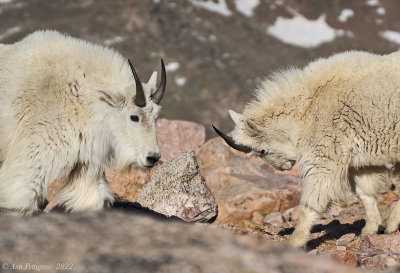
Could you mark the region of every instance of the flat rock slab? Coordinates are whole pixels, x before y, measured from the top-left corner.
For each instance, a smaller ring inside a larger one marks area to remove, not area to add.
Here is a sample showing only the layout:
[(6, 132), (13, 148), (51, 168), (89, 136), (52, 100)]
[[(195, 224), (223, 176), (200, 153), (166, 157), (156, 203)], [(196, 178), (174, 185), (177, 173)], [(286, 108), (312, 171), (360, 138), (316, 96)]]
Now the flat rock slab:
[(203, 222), (207, 222), (215, 218), (217, 214), (217, 202), (199, 171), (199, 167), (196, 160), (196, 155), (192, 150), (181, 154), (174, 159), (162, 165), (155, 171), (150, 180), (140, 191), (136, 201), (144, 207), (145, 207), (167, 216), (176, 216), (188, 222), (193, 222), (198, 221)]
[[(321, 257), (310, 256), (300, 251), (290, 249), (282, 244), (273, 244), (246, 236), (234, 234), (215, 226), (162, 221), (140, 215), (128, 214), (116, 211), (105, 211), (97, 213), (91, 212), (70, 215), (51, 213), (25, 219), (7, 216), (0, 216), (0, 244), (4, 251), (0, 251), (0, 260), (3, 266), (20, 266), (26, 269), (26, 264), (51, 267), (41, 272), (61, 272), (56, 269), (57, 263), (69, 264), (72, 269), (67, 272), (94, 272), (98, 273), (109, 272), (122, 273), (131, 272), (216, 272), (220, 273), (261, 272), (332, 273), (336, 272), (347, 273), (360, 271), (354, 268), (342, 266)], [(17, 270), (5, 270), (1, 272), (20, 272)], [(23, 270), (23, 272), (36, 272), (36, 270)]]

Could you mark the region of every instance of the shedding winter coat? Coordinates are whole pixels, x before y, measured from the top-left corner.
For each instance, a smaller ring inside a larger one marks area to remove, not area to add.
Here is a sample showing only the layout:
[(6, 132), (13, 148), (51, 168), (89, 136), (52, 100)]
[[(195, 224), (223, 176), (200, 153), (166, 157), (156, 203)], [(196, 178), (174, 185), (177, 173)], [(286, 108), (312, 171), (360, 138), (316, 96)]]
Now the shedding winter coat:
[(68, 210), (100, 209), (114, 201), (104, 174), (104, 169), (115, 155), (118, 166), (122, 170), (133, 166), (148, 167), (154, 165), (160, 156), (155, 134), (155, 123), (160, 107), (151, 100), (156, 90), (157, 73), (153, 73), (150, 82), (142, 84), (146, 99), (146, 105), (139, 107), (135, 104), (135, 98), (138, 88), (127, 60), (114, 50), (73, 38), (54, 31), (38, 31), (28, 36), (19, 42), (0, 47), (0, 200), (0, 210), (25, 214), (30, 214), (36, 210), (45, 197), (49, 183), (61, 178), (65, 184), (58, 197)]
[[(367, 214), (367, 223), (362, 233), (374, 233), (384, 226), (376, 202), (375, 195), (388, 189), (390, 184), (387, 174), (388, 166), (397, 171), (396, 166), (400, 161), (400, 52), (382, 56), (363, 52), (352, 51), (334, 55), (326, 59), (320, 59), (311, 63), (302, 69), (292, 69), (283, 71), (264, 81), (256, 91), (255, 99), (247, 104), (243, 114), (229, 112), (236, 125), (232, 139), (222, 134), (228, 143), (236, 145), (246, 151), (261, 157), (278, 169), (285, 170), (291, 169), (296, 160), (299, 164), (300, 174), (304, 180), (301, 201), (302, 210), (297, 227), (290, 241), (293, 246), (302, 246), (307, 242), (311, 225), (332, 201), (342, 200), (351, 189), (355, 190), (365, 206)], [(398, 204), (388, 218), (386, 229), (389, 233), (397, 229), (400, 222), (400, 208)]]

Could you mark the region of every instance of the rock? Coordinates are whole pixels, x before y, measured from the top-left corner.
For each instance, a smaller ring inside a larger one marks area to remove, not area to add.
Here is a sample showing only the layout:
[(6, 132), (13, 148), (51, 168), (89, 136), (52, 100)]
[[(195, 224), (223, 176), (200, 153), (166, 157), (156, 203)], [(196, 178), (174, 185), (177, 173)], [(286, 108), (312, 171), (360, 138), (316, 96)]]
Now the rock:
[(356, 264), (357, 266), (357, 259), (353, 251), (347, 250), (346, 251), (346, 247), (340, 246), (336, 247), (339, 248), (338, 251), (329, 252), (328, 255), (329, 258), (334, 260), (342, 264), (351, 265), (355, 266)]
[(205, 127), (200, 124), (188, 121), (180, 120), (175, 120), (159, 119), (157, 122), (157, 136), (162, 157), (161, 160), (164, 161), (168, 161), (174, 158), (179, 154), (186, 151), (191, 150), (197, 151), (201, 145), (205, 142)]
[(176, 216), (188, 222), (192, 222), (196, 221), (207, 222), (216, 217), (217, 213), (217, 206), (215, 198), (206, 184), (204, 179), (199, 172), (199, 167), (197, 163), (195, 154), (192, 150), (181, 154), (174, 159), (162, 165), (155, 171), (150, 180), (140, 191), (136, 201), (144, 207), (148, 208), (162, 214), (169, 216)]
[(347, 246), (349, 244), (355, 239), (356, 235), (355, 233), (349, 233), (347, 234), (346, 234), (342, 236), (336, 241), (336, 245), (339, 246)]
[[(358, 269), (337, 264), (322, 257), (308, 255), (298, 250), (291, 249), (283, 244), (272, 244), (267, 241), (261, 241), (249, 236), (234, 234), (215, 226), (191, 225), (174, 221), (162, 221), (141, 215), (124, 213), (117, 211), (104, 211), (100, 212), (88, 212), (69, 215), (54, 213), (45, 214), (25, 219), (0, 215), (0, 245), (8, 251), (0, 251), (0, 259), (4, 270), (6, 266), (20, 265), (25, 269), (26, 263), (52, 266), (42, 272), (59, 272), (56, 268), (57, 263), (64, 263), (71, 269), (67, 272), (94, 272), (98, 273), (113, 272), (119, 273), (128, 272), (217, 272), (221, 273), (264, 272), (285, 273), (289, 272), (304, 273), (332, 273), (336, 272), (347, 273), (358, 273)], [(32, 272), (37, 270), (23, 270), (27, 272)]]
[(285, 175), (275, 174), (272, 167), (262, 160), (258, 158), (248, 158), (242, 153), (235, 151), (229, 147), (219, 138), (214, 138), (203, 144), (197, 154), (201, 172), (205, 178), (208, 185), (218, 201), (218, 205), (219, 215), (216, 221), (217, 224), (226, 224), (224, 223), (236, 224), (242, 220), (251, 220), (255, 211), (263, 215), (278, 211), (284, 211), (299, 204), (301, 188), (300, 187), (301, 179), (294, 177)]
[(368, 234), (363, 236), (357, 255), (360, 264), (363, 268), (374, 269), (384, 269), (391, 266), (397, 265), (400, 261), (400, 234), (399, 233), (395, 234)]
[(283, 218), (281, 213), (279, 212), (273, 212), (267, 215), (266, 215), (263, 222), (264, 226), (279, 226), (283, 225)]

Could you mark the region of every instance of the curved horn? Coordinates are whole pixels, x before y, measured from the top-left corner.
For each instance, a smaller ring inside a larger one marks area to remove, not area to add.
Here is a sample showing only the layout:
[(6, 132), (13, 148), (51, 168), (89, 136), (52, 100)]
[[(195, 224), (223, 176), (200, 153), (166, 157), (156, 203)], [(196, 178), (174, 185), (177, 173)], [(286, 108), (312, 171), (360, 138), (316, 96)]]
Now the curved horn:
[(164, 62), (162, 58), (161, 60), (161, 66), (162, 70), (161, 75), (161, 80), (159, 85), (157, 89), (151, 96), (152, 101), (156, 104), (159, 104), (164, 94), (166, 85), (166, 72)]
[(220, 137), (222, 137), (229, 146), (237, 150), (245, 153), (249, 153), (252, 149), (248, 147), (241, 145), (235, 143), (232, 137), (226, 135), (220, 131), (213, 125), (212, 126), (213, 128)]
[(134, 101), (135, 105), (141, 108), (146, 106), (146, 101), (145, 96), (142, 85), (138, 76), (130, 60), (128, 58), (128, 62), (132, 71), (136, 84), (136, 95)]

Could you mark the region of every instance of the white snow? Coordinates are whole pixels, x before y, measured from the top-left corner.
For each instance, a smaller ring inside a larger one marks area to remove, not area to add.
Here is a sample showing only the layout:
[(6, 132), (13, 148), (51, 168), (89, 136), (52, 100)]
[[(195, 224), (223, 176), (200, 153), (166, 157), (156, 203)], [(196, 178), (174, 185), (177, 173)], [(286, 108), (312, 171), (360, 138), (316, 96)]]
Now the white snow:
[(19, 26), (14, 26), (16, 27), (9, 28), (5, 33), (1, 34), (0, 35), (0, 40), (2, 40), (16, 33), (20, 32), (22, 28)]
[(348, 18), (353, 17), (354, 15), (354, 11), (350, 9), (343, 9), (340, 14), (338, 18), (339, 21), (345, 23), (343, 22), (347, 22)]
[(251, 17), (253, 14), (254, 9), (260, 4), (260, 0), (235, 0), (234, 3), (237, 11), (243, 14), (248, 17)]
[(226, 16), (228, 16), (232, 15), (232, 13), (229, 9), (227, 5), (225, 0), (218, 0), (215, 2), (212, 0), (203, 1), (199, 0), (190, 0), (191, 3), (196, 6), (201, 7), (210, 11)]
[(104, 41), (103, 44), (107, 46), (110, 46), (117, 43), (123, 42), (125, 40), (124, 38), (120, 36), (117, 36), (115, 37)]
[(322, 14), (318, 19), (314, 20), (310, 20), (299, 14), (294, 14), (294, 18), (286, 18), (278, 17), (273, 25), (267, 28), (267, 33), (272, 36), (280, 40), (285, 43), (292, 45), (306, 48), (310, 48), (318, 46), (323, 43), (333, 41), (335, 37), (339, 35), (336, 30), (330, 27), (326, 22), (326, 15)]
[(368, 6), (375, 6), (379, 5), (379, 0), (367, 0), (366, 3)]
[(217, 41), (217, 37), (215, 35), (211, 34), (209, 36), (209, 40), (213, 42)]
[(172, 62), (168, 63), (165, 67), (166, 71), (169, 72), (173, 72), (179, 69), (180, 65), (178, 62)]
[(385, 8), (381, 7), (380, 7), (376, 9), (376, 11), (378, 15), (385, 15), (386, 11)]
[(382, 32), (380, 32), (380, 36), (389, 41), (397, 44), (400, 45), (400, 32), (388, 30)]
[(181, 87), (181, 86), (185, 85), (186, 81), (186, 78), (184, 77), (177, 76), (174, 78), (176, 85)]

